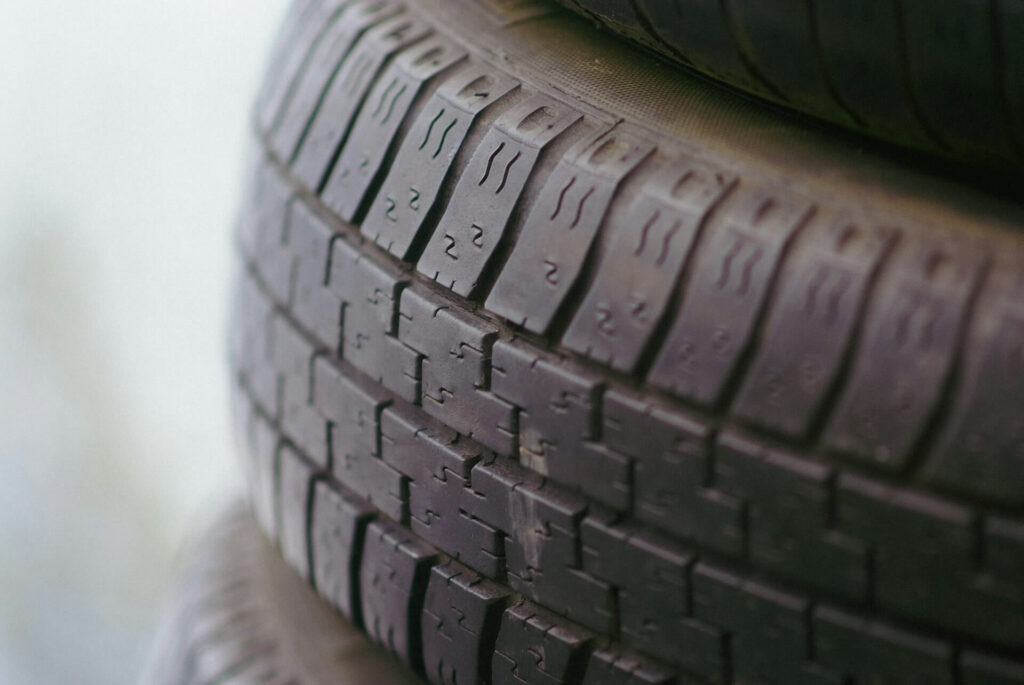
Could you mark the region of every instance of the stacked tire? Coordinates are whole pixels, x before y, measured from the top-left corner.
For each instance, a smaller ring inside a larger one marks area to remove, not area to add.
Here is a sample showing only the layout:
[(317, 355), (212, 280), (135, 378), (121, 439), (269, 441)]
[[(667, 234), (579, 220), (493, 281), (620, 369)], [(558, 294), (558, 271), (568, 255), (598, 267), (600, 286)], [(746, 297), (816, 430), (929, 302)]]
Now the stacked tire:
[[(1007, 685), (1024, 683), (1024, 214), (1019, 188), (1021, 61), (1021, 14), (1012, 3), (944, 2), (855, 10), (854, 3), (578, 1), (575, 8), (681, 62), (732, 82), (728, 88), (636, 49), (547, 2), (484, 0), (296, 0), (285, 22), (256, 105), (251, 171), (238, 226), (238, 269), (230, 335), (235, 414), (255, 519), (289, 565), (330, 606), (419, 677), (432, 683), (887, 684)], [(971, 51), (925, 55), (953, 25)], [(855, 135), (808, 118), (846, 110)], [(345, 676), (327, 666), (309, 669), (332, 683)], [(873, 38), (855, 50), (846, 43), (870, 28)], [(923, 148), (914, 154), (863, 133)], [(772, 98), (772, 107), (733, 88)]]

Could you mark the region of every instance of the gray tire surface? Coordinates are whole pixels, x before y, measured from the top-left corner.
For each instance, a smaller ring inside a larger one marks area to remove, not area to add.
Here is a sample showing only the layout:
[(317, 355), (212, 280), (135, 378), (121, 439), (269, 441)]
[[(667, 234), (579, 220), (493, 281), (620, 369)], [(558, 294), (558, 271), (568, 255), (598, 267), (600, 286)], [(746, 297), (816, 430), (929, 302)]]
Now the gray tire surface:
[(421, 681), (323, 603), (265, 539), (247, 507), (239, 504), (229, 509), (199, 535), (187, 551), (173, 605), (145, 681), (154, 685), (253, 685), (412, 685)]
[(1024, 149), (1024, 4), (1011, 0), (559, 0), (604, 27), (649, 48), (671, 60), (770, 101), (872, 135), (970, 160), (1020, 166)]
[(1024, 352), (1023, 207), (984, 186), (968, 187), (800, 125), (598, 35), (580, 18), (535, 2), (299, 0), (287, 21), (256, 109), (252, 175), (239, 220), (239, 277), (231, 332), (236, 414), (257, 516), (289, 560), (332, 605), (431, 682), (971, 684), (1024, 683)]

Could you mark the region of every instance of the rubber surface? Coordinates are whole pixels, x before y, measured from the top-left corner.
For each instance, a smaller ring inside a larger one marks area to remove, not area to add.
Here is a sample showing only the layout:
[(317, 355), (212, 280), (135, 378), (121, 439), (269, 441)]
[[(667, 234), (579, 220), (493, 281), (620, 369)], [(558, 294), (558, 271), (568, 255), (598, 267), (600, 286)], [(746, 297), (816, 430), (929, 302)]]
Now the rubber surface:
[(257, 109), (257, 151), (240, 221), (241, 264), (232, 330), (237, 418), (259, 520), (322, 596), (432, 682), (468, 682), (1024, 683), (1024, 459), (1020, 458), (1024, 323), (1021, 207), (849, 147), (593, 35), (584, 22), (542, 4), (424, 0), (404, 7), (396, 2), (298, 3), (265, 90)]
[(872, 135), (966, 159), (1020, 166), (1024, 149), (1024, 6), (1013, 0), (711, 0), (559, 0), (601, 25), (668, 58), (762, 98)]
[(172, 606), (144, 681), (156, 685), (256, 685), (365, 685), (411, 685), (422, 682), (325, 605), (283, 560), (260, 532), (250, 512), (241, 504), (228, 509), (197, 536), (187, 551)]

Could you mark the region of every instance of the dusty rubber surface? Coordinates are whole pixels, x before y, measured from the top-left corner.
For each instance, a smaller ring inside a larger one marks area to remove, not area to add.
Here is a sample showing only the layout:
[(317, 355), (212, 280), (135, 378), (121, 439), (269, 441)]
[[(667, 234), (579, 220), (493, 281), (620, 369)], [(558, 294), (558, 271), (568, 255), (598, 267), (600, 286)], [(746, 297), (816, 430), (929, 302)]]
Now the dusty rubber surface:
[(1024, 6), (1013, 0), (741, 0), (559, 0), (604, 27), (657, 52), (664, 57), (763, 98), (871, 135), (965, 159), (1020, 166), (1024, 149)]
[(411, 685), (422, 682), (323, 603), (281, 558), (258, 529), (255, 519), (243, 504), (228, 509), (196, 538), (187, 553), (172, 609), (145, 682), (160, 685), (254, 684), (277, 685)]
[(1024, 683), (1024, 461), (1021, 457), (1024, 306), (1020, 205), (925, 174), (797, 125), (592, 34), (586, 23), (540, 3), (417, 2), (299, 2), (290, 17), (257, 109), (253, 174), (239, 222), (240, 269), (231, 333), (238, 424), (260, 522), (325, 599), (432, 682)]

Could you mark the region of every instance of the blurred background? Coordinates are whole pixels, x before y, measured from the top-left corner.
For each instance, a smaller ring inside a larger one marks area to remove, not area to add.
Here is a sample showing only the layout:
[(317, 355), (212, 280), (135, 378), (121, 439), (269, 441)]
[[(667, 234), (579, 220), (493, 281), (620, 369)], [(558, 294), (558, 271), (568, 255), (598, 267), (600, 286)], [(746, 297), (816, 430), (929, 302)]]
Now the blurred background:
[(72, 2), (0, 0), (0, 331), (0, 683), (132, 683), (138, 679), (175, 571), (176, 554), (199, 513), (237, 482), (226, 401), (225, 322), (230, 260), (230, 228), (238, 199), (249, 105), (273, 34), (286, 6), (284, 0), (99, 0)]

